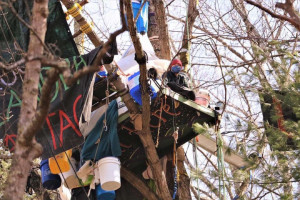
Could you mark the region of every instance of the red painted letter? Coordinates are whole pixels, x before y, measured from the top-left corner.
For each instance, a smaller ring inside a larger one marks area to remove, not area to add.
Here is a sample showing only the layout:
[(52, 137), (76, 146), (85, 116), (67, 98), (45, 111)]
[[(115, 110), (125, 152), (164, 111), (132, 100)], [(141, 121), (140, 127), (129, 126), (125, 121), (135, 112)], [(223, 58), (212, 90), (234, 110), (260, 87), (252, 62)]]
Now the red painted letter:
[(56, 150), (57, 146), (56, 147), (56, 142), (54, 134), (53, 129), (50, 122), (49, 117), (51, 117), (55, 115), (55, 113), (50, 113), (46, 118), (46, 122), (50, 131), (52, 139), (52, 143), (53, 143), (54, 150)]
[[(76, 133), (79, 137), (82, 137), (82, 134), (81, 133), (72, 122), (69, 118), (66, 113), (65, 113), (61, 110), (59, 110), (60, 124), (60, 146), (64, 145), (63, 144), (63, 131), (68, 128), (71, 127)], [(68, 124), (68, 125), (64, 127), (63, 124), (64, 121), (63, 117), (67, 120)]]

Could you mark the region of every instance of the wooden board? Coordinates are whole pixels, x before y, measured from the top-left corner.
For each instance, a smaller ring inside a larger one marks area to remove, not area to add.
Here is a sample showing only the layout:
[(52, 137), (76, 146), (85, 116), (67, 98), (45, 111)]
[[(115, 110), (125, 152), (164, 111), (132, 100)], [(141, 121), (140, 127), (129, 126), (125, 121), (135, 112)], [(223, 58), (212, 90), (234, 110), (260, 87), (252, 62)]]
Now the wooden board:
[[(224, 158), (225, 162), (226, 162), (232, 165), (237, 168), (243, 168), (247, 166), (248, 164), (243, 157), (238, 154), (232, 150), (231, 149), (230, 154), (225, 153), (228, 148), (226, 145), (224, 148), (223, 146)], [(214, 155), (216, 155), (217, 149), (216, 141), (210, 137), (205, 135), (198, 135), (198, 140), (197, 145), (210, 153)]]

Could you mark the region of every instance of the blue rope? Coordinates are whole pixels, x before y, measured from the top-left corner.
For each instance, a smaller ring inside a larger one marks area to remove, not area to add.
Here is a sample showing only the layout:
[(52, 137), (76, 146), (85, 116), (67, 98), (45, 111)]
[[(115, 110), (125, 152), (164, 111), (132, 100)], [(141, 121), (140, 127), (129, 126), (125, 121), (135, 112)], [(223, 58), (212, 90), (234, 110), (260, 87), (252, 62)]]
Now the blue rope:
[(174, 171), (174, 191), (172, 199), (174, 200), (176, 196), (178, 188), (177, 179), (177, 166), (175, 166)]

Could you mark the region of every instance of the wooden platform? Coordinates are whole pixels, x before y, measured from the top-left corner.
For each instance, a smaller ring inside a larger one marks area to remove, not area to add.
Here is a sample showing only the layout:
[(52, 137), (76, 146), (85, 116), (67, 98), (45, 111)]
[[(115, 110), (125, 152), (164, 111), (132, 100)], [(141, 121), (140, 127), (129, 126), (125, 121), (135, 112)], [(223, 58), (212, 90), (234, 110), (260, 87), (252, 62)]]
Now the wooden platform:
[[(150, 129), (153, 137), (153, 141), (156, 143), (158, 137), (159, 144), (157, 150), (159, 157), (161, 157), (172, 151), (174, 140), (172, 136), (174, 129), (173, 127), (179, 127), (179, 136), (177, 146), (179, 146), (189, 141), (197, 135), (192, 128), (192, 123), (198, 123), (202, 124), (206, 123), (212, 126), (215, 122), (215, 117), (213, 109), (206, 108), (195, 103), (194, 101), (188, 100), (178, 94), (166, 89), (159, 95), (151, 105), (151, 114)], [(133, 125), (130, 120), (128, 111), (119, 117), (118, 133), (122, 149), (121, 163), (129, 169), (137, 169), (141, 167), (141, 170), (145, 169), (146, 165), (146, 159), (143, 147)], [(159, 113), (161, 109), (163, 113)]]

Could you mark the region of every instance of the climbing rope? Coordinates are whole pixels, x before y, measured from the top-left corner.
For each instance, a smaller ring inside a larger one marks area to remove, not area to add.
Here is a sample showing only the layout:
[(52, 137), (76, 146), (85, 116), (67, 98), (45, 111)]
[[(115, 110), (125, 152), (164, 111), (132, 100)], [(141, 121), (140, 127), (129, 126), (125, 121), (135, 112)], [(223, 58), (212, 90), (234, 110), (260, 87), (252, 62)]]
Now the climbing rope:
[[(95, 162), (98, 150), (101, 140), (103, 134), (103, 130), (106, 131), (108, 130), (107, 125), (107, 108), (104, 114), (104, 116), (103, 125), (99, 135), (99, 138), (96, 143), (97, 143), (97, 145), (93, 161), (93, 162), (95, 166)], [(105, 104), (108, 108), (109, 102), (109, 81), (107, 76), (107, 87), (105, 92), (106, 98), (106, 102)]]
[(179, 179), (179, 175), (177, 169), (177, 155), (176, 146), (178, 139), (178, 135), (179, 127), (176, 128), (176, 131), (174, 126), (174, 128), (175, 131), (174, 131), (173, 135), (172, 135), (174, 139), (173, 152), (173, 158), (174, 174), (174, 190), (172, 198), (174, 200), (176, 196), (178, 188), (178, 184), (177, 182)]
[(219, 129), (219, 125), (220, 121), (218, 120), (217, 119), (215, 127), (215, 131), (217, 135), (217, 162), (218, 166), (219, 182), (219, 199), (225, 199), (225, 183), (224, 179), (225, 175), (224, 158), (223, 147), (223, 140)]
[(163, 109), (163, 99), (161, 99), (160, 114), (158, 126), (158, 129), (156, 143), (156, 148), (158, 148), (159, 143), (159, 139), (160, 131), (161, 121)]

